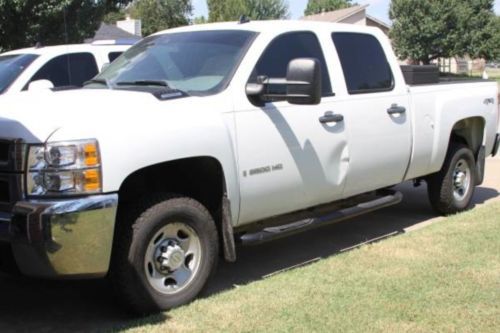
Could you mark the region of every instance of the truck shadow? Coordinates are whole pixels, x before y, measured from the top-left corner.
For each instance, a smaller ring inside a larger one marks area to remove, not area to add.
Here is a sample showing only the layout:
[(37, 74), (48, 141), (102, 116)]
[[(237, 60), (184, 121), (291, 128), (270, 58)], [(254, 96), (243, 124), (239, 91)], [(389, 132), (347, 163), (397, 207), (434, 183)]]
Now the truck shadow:
[[(205, 297), (262, 279), (268, 276), (344, 252), (364, 244), (374, 242), (403, 233), (406, 229), (436, 216), (428, 203), (425, 186), (415, 189), (408, 182), (396, 188), (404, 193), (404, 201), (399, 205), (334, 225), (255, 247), (240, 248), (238, 252), (238, 261), (233, 264), (221, 263), (218, 270), (201, 296)], [(65, 331), (81, 332), (119, 330), (123, 327), (139, 326), (168, 320), (168, 313), (154, 316), (138, 321), (125, 312), (111, 294), (109, 285), (105, 280), (87, 281), (43, 281), (9, 277), (0, 275), (0, 332)], [(476, 191), (473, 204), (480, 204), (498, 197), (499, 193), (496, 189), (481, 187)]]
[[(253, 247), (242, 247), (238, 249), (238, 259), (236, 263), (221, 263), (217, 273), (202, 296), (206, 296), (249, 283), (289, 269), (309, 264), (315, 261), (348, 251), (364, 244), (372, 243), (404, 233), (406, 229), (427, 220), (437, 217), (427, 199), (425, 184), (415, 190), (411, 183), (405, 183), (395, 188), (403, 192), (404, 196), (403, 202), (397, 206), (389, 207), (373, 213), (336, 224), (257, 246)], [(474, 206), (485, 202), (499, 196), (499, 192), (495, 189), (480, 187), (476, 189), (473, 201)]]

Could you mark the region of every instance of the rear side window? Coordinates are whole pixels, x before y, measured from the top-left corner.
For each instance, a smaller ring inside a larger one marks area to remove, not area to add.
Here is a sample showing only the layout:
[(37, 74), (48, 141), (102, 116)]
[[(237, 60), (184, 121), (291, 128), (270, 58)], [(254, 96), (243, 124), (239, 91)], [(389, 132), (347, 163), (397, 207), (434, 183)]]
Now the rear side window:
[(124, 52), (111, 52), (108, 54), (108, 58), (110, 63), (112, 62), (122, 54)]
[(271, 78), (285, 78), (287, 74), (288, 65), (291, 60), (298, 58), (314, 58), (318, 59), (321, 65), (322, 79), (322, 88), (323, 96), (332, 96), (332, 90), (328, 72), (324, 56), (319, 42), (315, 34), (311, 32), (294, 32), (279, 36), (272, 41), (259, 60), (251, 75), (250, 82), (255, 83), (258, 76), (264, 75)]
[(393, 89), (394, 85), (393, 75), (385, 54), (383, 49), (378, 40), (372, 35), (357, 33), (333, 33), (332, 38), (338, 54), (341, 63), (349, 94), (356, 94), (389, 91)]
[(91, 79), (98, 74), (98, 69), (96, 61), (94, 57), (91, 53), (77, 53), (73, 54), (68, 54), (59, 56), (52, 59), (43, 66), (33, 77), (30, 82), (38, 80), (50, 80), (55, 87), (72, 86), (82, 87), (83, 83)]

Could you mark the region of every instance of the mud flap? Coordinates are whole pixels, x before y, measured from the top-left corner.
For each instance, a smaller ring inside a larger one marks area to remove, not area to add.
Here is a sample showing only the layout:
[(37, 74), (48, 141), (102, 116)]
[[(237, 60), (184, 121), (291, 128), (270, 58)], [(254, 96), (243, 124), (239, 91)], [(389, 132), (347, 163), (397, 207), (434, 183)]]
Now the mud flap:
[(482, 184), (484, 180), (485, 172), (485, 160), (486, 156), (485, 152), (485, 148), (486, 147), (482, 146), (479, 151), (476, 158), (476, 166), (475, 170), (476, 182), (476, 186), (478, 186)]
[(230, 202), (226, 195), (224, 196), (222, 204), (222, 233), (223, 241), (224, 259), (228, 262), (236, 262), (236, 252), (234, 234), (232, 222), (231, 217)]

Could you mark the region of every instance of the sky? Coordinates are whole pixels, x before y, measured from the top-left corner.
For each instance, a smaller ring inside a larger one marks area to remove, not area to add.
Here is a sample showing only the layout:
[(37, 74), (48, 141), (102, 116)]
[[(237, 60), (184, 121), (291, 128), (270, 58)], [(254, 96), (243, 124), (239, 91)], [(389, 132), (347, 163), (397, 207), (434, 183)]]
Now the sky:
[[(357, 0), (356, 2), (363, 5), (368, 4), (367, 12), (369, 16), (370, 15), (387, 23), (391, 23), (388, 17), (388, 12), (390, 0)], [(288, 0), (289, 5), (292, 19), (297, 19), (303, 16), (303, 13), (308, 1), (309, 0)], [(208, 12), (206, 4), (206, 0), (193, 0), (194, 12), (194, 17), (202, 15), (206, 17)], [(500, 16), (500, 0), (495, 0), (495, 12)]]

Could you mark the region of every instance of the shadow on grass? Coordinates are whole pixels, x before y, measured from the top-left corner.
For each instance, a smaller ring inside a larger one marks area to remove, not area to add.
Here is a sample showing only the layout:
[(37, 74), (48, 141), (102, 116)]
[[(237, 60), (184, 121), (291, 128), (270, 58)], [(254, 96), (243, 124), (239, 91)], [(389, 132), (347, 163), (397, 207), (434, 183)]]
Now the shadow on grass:
[[(238, 261), (233, 264), (221, 263), (218, 270), (200, 297), (206, 297), (232, 288), (236, 285), (244, 285), (281, 271), (311, 263), (321, 258), (330, 257), (367, 242), (372, 242), (404, 232), (404, 229), (434, 217), (436, 217), (427, 200), (425, 185), (414, 190), (409, 182), (397, 187), (405, 195), (402, 204), (334, 225), (255, 247), (238, 248)], [(123, 327), (139, 327), (146, 324), (154, 324), (168, 320), (168, 314), (161, 314), (138, 320), (126, 313), (113, 297), (108, 283), (104, 280), (88, 281), (43, 281), (8, 277), (0, 275), (0, 332), (65, 331), (81, 332), (119, 330)], [(481, 187), (477, 189), (473, 204), (480, 204), (500, 195), (495, 189)]]

